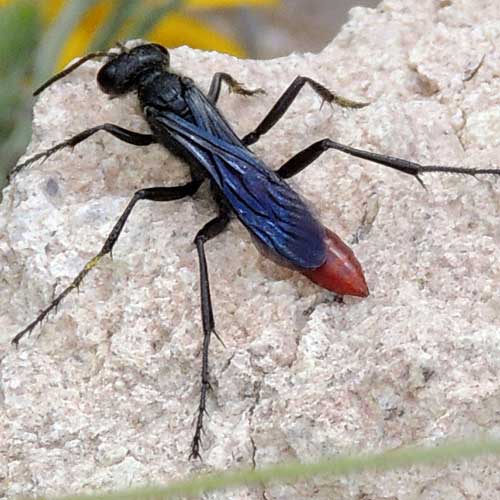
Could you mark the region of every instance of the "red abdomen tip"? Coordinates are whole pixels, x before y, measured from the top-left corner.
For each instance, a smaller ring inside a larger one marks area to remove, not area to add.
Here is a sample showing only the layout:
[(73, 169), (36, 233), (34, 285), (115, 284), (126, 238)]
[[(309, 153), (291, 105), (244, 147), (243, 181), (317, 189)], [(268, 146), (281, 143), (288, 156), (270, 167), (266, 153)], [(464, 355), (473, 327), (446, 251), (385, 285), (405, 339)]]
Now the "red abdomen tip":
[(367, 297), (369, 292), (363, 272), (360, 264), (353, 252), (338, 236), (327, 228), (325, 228), (325, 241), (327, 248), (327, 257), (324, 263), (316, 269), (300, 271), (312, 281), (322, 287), (340, 295), (347, 295), (363, 297)]

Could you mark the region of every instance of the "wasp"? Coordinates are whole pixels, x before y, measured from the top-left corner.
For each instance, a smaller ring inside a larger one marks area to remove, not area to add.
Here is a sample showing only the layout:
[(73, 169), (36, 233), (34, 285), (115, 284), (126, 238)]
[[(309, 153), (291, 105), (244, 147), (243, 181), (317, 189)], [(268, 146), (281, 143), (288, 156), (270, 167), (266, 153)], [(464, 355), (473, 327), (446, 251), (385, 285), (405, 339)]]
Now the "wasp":
[(255, 129), (242, 138), (238, 137), (216, 106), (223, 82), (234, 92), (244, 95), (259, 94), (261, 89), (249, 90), (227, 73), (215, 73), (208, 92), (204, 94), (190, 78), (171, 71), (169, 51), (161, 45), (148, 43), (130, 49), (120, 46), (120, 52), (98, 52), (87, 55), (50, 79), (36, 91), (36, 95), (92, 58), (103, 57), (107, 59), (97, 74), (97, 84), (103, 92), (113, 97), (136, 93), (144, 117), (150, 128), (150, 134), (138, 133), (110, 123), (94, 126), (18, 164), (10, 174), (14, 175), (37, 160), (47, 158), (64, 148), (73, 147), (97, 133), (103, 131), (126, 143), (143, 148), (157, 142), (185, 162), (189, 170), (191, 180), (183, 185), (167, 187), (150, 187), (138, 190), (132, 197), (112, 229), (99, 252), (90, 259), (73, 281), (42, 310), (35, 319), (11, 340), (16, 345), (54, 310), (69, 293), (79, 287), (86, 275), (113, 249), (135, 205), (141, 200), (160, 202), (177, 200), (194, 195), (206, 180), (210, 183), (211, 193), (218, 208), (218, 214), (202, 227), (194, 237), (199, 263), (203, 342), (200, 397), (195, 432), (192, 440), (190, 457), (199, 458), (209, 381), (209, 347), (212, 334), (217, 336), (211, 300), (205, 244), (226, 229), (231, 219), (236, 218), (244, 225), (259, 250), (275, 262), (301, 273), (318, 285), (339, 295), (366, 297), (369, 293), (361, 265), (348, 245), (318, 219), (306, 202), (286, 181), (302, 171), (327, 150), (334, 149), (362, 159), (374, 162), (414, 177), (422, 184), (421, 175), (434, 172), (474, 175), (485, 174), (500, 175), (500, 168), (471, 169), (443, 166), (426, 166), (402, 159), (353, 148), (327, 138), (316, 142), (293, 156), (274, 172), (248, 148), (281, 119), (304, 85), (309, 85), (324, 101), (348, 108), (361, 108), (368, 105), (339, 96), (311, 78), (298, 75)]

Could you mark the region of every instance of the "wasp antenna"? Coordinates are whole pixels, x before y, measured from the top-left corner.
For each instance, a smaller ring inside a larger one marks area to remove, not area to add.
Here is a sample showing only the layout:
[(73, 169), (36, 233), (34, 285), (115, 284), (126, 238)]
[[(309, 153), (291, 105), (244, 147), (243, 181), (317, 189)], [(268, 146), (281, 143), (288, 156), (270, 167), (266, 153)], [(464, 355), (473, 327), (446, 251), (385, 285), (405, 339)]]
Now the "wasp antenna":
[(127, 53), (129, 50), (126, 45), (122, 42), (121, 41), (117, 41), (115, 44), (115, 47), (119, 48), (122, 54), (123, 53)]
[(44, 90), (58, 80), (64, 77), (89, 60), (100, 57), (113, 57), (113, 55), (107, 52), (101, 51), (90, 53), (80, 59), (74, 63), (70, 65), (60, 72), (53, 76), (33, 92), (33, 96), (37, 96)]

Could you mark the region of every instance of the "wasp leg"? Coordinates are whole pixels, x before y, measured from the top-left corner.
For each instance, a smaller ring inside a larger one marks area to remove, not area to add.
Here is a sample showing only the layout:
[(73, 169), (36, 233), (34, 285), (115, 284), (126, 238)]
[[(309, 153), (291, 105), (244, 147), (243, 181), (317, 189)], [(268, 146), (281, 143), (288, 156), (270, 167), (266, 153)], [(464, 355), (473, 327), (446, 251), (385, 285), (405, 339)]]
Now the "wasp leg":
[(29, 334), (37, 325), (41, 323), (50, 312), (59, 305), (64, 298), (73, 290), (79, 287), (85, 277), (99, 262), (107, 253), (111, 254), (114, 245), (118, 239), (121, 232), (133, 208), (139, 200), (164, 201), (168, 201), (177, 200), (188, 196), (192, 196), (198, 189), (202, 182), (196, 180), (180, 186), (170, 187), (154, 187), (140, 190), (136, 192), (112, 229), (99, 253), (89, 260), (73, 281), (59, 294), (51, 301), (50, 305), (41, 311), (35, 320), (22, 330), (12, 339), (12, 343), (17, 345), (24, 335)]
[(210, 341), (212, 332), (216, 335), (210, 292), (207, 264), (204, 247), (205, 243), (219, 234), (226, 228), (230, 219), (228, 213), (222, 209), (218, 216), (211, 220), (199, 231), (194, 240), (198, 254), (200, 270), (200, 290), (203, 333), (204, 335), (202, 357), (201, 388), (195, 434), (192, 440), (190, 458), (200, 458), (200, 451), (201, 437), (203, 430), (203, 419), (206, 412), (206, 402), (207, 392), (210, 386), (208, 358)]
[(421, 165), (417, 163), (394, 157), (366, 151), (350, 147), (336, 142), (329, 139), (324, 139), (309, 146), (295, 155), (280, 167), (277, 171), (278, 175), (283, 178), (289, 178), (297, 174), (303, 170), (322, 154), (329, 149), (334, 149), (358, 158), (370, 161), (396, 170), (406, 174), (414, 176), (423, 187), (425, 187), (420, 176), (422, 174), (436, 172), (440, 173), (463, 174), (472, 176), (489, 174), (494, 175), (500, 175), (500, 169), (493, 168), (471, 169), (473, 168), (456, 167), (433, 165)]
[(66, 147), (74, 147), (78, 144), (84, 141), (99, 131), (104, 131), (109, 133), (121, 141), (138, 146), (146, 146), (156, 142), (154, 136), (150, 134), (144, 134), (128, 130), (119, 126), (110, 123), (106, 123), (85, 130), (66, 140), (46, 150), (32, 156), (23, 162), (15, 166), (9, 174), (9, 179), (30, 164), (38, 160), (47, 158), (58, 151)]
[(210, 101), (215, 105), (218, 100), (222, 83), (223, 81), (228, 86), (230, 91), (241, 95), (248, 96), (259, 94), (265, 94), (264, 90), (260, 88), (254, 89), (248, 89), (227, 73), (222, 72), (218, 72), (213, 75), (210, 87), (207, 96)]
[(253, 144), (258, 141), (260, 137), (269, 131), (281, 118), (288, 109), (306, 83), (325, 101), (329, 103), (334, 103), (345, 108), (363, 108), (370, 103), (362, 103), (350, 100), (334, 93), (319, 83), (309, 77), (297, 76), (294, 80), (281, 96), (254, 131), (250, 132), (241, 140), (247, 146)]

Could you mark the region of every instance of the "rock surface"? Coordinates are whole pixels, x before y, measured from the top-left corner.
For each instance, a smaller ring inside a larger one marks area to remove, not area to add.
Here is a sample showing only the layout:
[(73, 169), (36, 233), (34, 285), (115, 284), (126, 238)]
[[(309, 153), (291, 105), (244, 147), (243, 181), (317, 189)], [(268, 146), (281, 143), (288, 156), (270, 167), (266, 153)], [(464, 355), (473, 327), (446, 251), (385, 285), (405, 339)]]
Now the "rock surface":
[[(245, 230), (236, 222), (207, 248), (217, 329), (227, 347), (214, 340), (210, 353), (213, 390), (209, 397), (203, 463), (187, 460), (198, 398), (201, 340), (196, 252), (191, 242), (195, 233), (215, 212), (205, 188), (195, 199), (162, 204), (144, 202), (136, 208), (113, 253), (37, 332), (15, 349), (8, 342), (75, 275), (99, 247), (134, 191), (141, 187), (176, 184), (186, 179), (186, 168), (158, 146), (136, 148), (101, 134), (18, 175), (5, 191), (0, 213), (0, 407), (0, 496), (49, 495), (169, 482), (190, 472), (297, 459), (305, 461), (342, 452), (376, 451), (411, 444), (428, 444), (500, 431), (500, 294), (500, 180), (428, 175), (426, 192), (412, 178), (330, 151), (292, 181), (295, 187), (312, 202), (324, 223), (348, 240), (366, 219), (359, 243), (352, 246), (365, 269), (372, 296), (339, 304), (299, 274), (279, 268), (258, 254)], [(240, 135), (251, 130), (297, 74), (311, 76), (344, 96), (372, 102), (366, 109), (349, 111), (324, 105), (306, 88), (280, 123), (253, 148), (273, 169), (313, 141), (327, 136), (344, 143), (429, 164), (478, 166), (500, 165), (500, 19), (497, 0), (387, 0), (376, 9), (354, 9), (341, 34), (320, 54), (293, 55), (272, 61), (241, 61), (222, 55), (183, 48), (172, 51), (172, 67), (192, 77), (206, 90), (214, 71), (227, 71), (250, 87), (265, 87), (267, 96), (247, 98), (222, 92), (219, 106)], [(231, 498), (305, 498), (371, 499), (498, 498), (498, 460), (486, 458), (465, 464), (315, 481), (231, 493)], [(90, 62), (42, 94), (35, 107), (34, 135), (28, 154), (42, 150), (87, 127), (106, 122), (147, 132), (134, 96), (111, 100), (99, 92), (94, 81), (99, 62)], [(227, 492), (209, 498), (228, 498)]]

